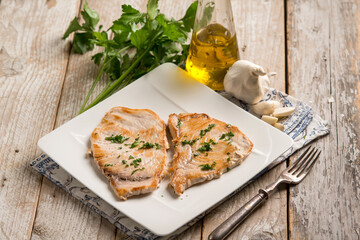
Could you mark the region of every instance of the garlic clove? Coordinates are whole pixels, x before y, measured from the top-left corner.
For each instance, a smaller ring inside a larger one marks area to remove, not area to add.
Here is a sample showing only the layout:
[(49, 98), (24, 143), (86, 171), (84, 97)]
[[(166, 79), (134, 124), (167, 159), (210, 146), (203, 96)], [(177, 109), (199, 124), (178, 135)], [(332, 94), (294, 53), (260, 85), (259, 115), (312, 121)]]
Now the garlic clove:
[(270, 125), (274, 125), (276, 122), (277, 124), (278, 118), (266, 115), (263, 115), (261, 119), (266, 122), (270, 124)]
[(290, 115), (295, 111), (295, 107), (282, 107), (284, 108), (279, 108), (275, 109), (273, 113), (271, 114), (275, 117), (279, 118), (286, 117)]
[(284, 131), (285, 127), (283, 124), (279, 123), (276, 123), (275, 122), (274, 127), (282, 131)]
[(260, 102), (256, 104), (251, 106), (251, 111), (260, 116), (265, 115), (269, 115), (273, 113), (276, 108), (279, 108), (283, 105), (279, 102), (274, 100), (269, 100), (271, 101), (266, 101)]

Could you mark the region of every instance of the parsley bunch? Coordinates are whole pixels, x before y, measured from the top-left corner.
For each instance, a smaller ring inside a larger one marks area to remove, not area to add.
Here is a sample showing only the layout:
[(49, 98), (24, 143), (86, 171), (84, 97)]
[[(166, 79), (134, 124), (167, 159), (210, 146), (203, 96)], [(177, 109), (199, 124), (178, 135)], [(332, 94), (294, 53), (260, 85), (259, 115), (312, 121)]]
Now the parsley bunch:
[[(80, 109), (79, 114), (85, 111), (110, 96), (116, 91), (124, 87), (161, 64), (166, 62), (170, 62), (180, 65), (185, 62), (188, 52), (189, 45), (186, 42), (188, 38), (188, 34), (193, 28), (198, 3), (196, 1), (189, 6), (184, 17), (178, 20), (172, 18), (168, 19), (165, 15), (160, 13), (158, 7), (158, 0), (148, 0), (147, 7), (147, 12), (143, 13), (135, 9), (130, 5), (122, 5), (122, 14), (120, 18), (113, 22), (113, 25), (107, 30), (102, 30), (102, 26), (97, 27), (100, 18), (97, 12), (89, 8), (86, 1), (84, 7), (81, 13), (84, 23), (80, 24), (79, 20), (76, 16), (71, 22), (63, 37), (64, 40), (74, 31), (73, 46), (74, 52), (82, 54), (88, 51), (93, 50), (95, 45), (103, 48), (103, 51), (92, 56), (92, 60), (101, 67)], [(101, 77), (105, 72), (109, 77), (109, 82), (102, 91), (91, 103), (87, 104), (90, 97), (94, 89)]]

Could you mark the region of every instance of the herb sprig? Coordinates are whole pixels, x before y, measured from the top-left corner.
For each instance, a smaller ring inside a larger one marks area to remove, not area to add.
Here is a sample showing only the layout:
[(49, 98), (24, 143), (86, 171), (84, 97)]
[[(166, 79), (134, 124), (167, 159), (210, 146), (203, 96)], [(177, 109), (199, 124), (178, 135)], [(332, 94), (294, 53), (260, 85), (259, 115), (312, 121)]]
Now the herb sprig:
[[(171, 62), (181, 66), (185, 61), (188, 53), (189, 46), (187, 43), (188, 35), (191, 31), (193, 26), (198, 3), (196, 1), (189, 6), (184, 17), (178, 20), (168, 18), (158, 10), (158, 0), (148, 0), (147, 7), (147, 12), (143, 13), (134, 8), (130, 5), (122, 4), (122, 14), (120, 18), (114, 21), (112, 26), (107, 30), (102, 30), (102, 25), (98, 26), (100, 18), (97, 12), (89, 7), (86, 1), (81, 12), (83, 24), (76, 16), (71, 22), (61, 39), (67, 39), (71, 33), (74, 33), (73, 44), (73, 49), (75, 53), (83, 54), (94, 49), (95, 45), (100, 47), (104, 50), (92, 56), (94, 63), (100, 66), (99, 71), (80, 109), (79, 114), (94, 106), (114, 93), (161, 64), (167, 62)], [(89, 98), (103, 74), (107, 74), (109, 78), (108, 83), (102, 91), (92, 102), (88, 103)], [(130, 51), (135, 54), (129, 54)]]

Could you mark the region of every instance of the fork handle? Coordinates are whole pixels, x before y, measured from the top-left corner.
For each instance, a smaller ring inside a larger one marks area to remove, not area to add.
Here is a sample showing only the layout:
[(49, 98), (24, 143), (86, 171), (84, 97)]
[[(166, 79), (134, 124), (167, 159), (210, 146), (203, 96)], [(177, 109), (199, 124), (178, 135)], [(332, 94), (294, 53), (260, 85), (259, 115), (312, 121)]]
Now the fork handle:
[(244, 205), (230, 217), (216, 228), (213, 232), (209, 235), (208, 240), (221, 240), (225, 238), (244, 220), (249, 216), (251, 212), (261, 204), (264, 200), (268, 198), (268, 193), (264, 189), (260, 189), (258, 194), (256, 195)]

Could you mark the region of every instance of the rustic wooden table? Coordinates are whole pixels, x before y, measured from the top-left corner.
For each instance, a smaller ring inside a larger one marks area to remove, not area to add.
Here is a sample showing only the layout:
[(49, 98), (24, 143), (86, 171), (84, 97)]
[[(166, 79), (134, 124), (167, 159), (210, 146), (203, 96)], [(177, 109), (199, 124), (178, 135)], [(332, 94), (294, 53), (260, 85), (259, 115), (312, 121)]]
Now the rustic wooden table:
[[(241, 58), (255, 62), (278, 74), (271, 85), (307, 102), (329, 123), (332, 133), (314, 143), (324, 151), (311, 173), (301, 184), (293, 187), (283, 187), (253, 214), (232, 235), (228, 239), (360, 239), (360, 47), (360, 0), (315, 0), (311, 1), (303, 0), (272, 1), (266, 0), (233, 0), (232, 3)], [(0, 0), (0, 132), (0, 239), (122, 239), (127, 238), (123, 233), (77, 200), (29, 168), (29, 162), (41, 153), (37, 146), (38, 139), (75, 116), (95, 76), (97, 69), (90, 59), (91, 54), (77, 55), (71, 51), (71, 43), (60, 39), (72, 18), (78, 14), (83, 0)], [(288, 163), (283, 163), (250, 185), (217, 208), (180, 236), (179, 239), (205, 239), (214, 228), (233, 213), (262, 187), (274, 180)], [(121, 13), (121, 4), (130, 1), (120, 0), (88, 1), (90, 6), (99, 12), (102, 24), (109, 26)], [(177, 18), (183, 15), (191, 0), (160, 0), (160, 7), (163, 12)], [(145, 11), (146, 0), (132, 0), (131, 4)]]

